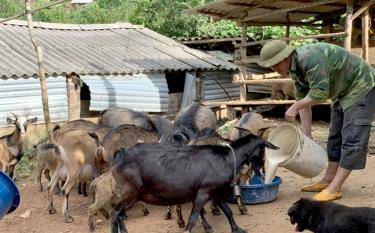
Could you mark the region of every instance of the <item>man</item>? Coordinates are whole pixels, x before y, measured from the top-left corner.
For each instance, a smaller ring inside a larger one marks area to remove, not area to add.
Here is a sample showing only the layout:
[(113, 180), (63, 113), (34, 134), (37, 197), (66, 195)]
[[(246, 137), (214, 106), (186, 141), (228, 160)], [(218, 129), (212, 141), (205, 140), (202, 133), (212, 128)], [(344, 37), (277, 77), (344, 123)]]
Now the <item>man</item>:
[(341, 189), (343, 184), (353, 170), (363, 169), (366, 163), (367, 149), (375, 103), (375, 71), (369, 64), (359, 57), (339, 46), (323, 43), (310, 44), (297, 48), (291, 46), (280, 40), (275, 40), (265, 44), (261, 51), (259, 65), (266, 67), (270, 67), (275, 71), (283, 75), (291, 74), (294, 83), (296, 102), (285, 112), (285, 118), (290, 121), (295, 121), (299, 113), (302, 131), (311, 138), (311, 124), (312, 118), (311, 107), (329, 99), (333, 102), (331, 108), (331, 120), (327, 148), (329, 162), (324, 177), (317, 183), (303, 187), (301, 191), (318, 192), (313, 199), (331, 201), (342, 197)]

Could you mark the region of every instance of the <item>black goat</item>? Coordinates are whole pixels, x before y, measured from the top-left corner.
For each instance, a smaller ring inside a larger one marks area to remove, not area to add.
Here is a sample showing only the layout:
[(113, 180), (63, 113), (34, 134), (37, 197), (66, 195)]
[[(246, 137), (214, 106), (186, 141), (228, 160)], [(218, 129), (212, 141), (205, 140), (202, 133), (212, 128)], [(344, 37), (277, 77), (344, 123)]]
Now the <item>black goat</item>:
[(193, 201), (193, 206), (186, 230), (191, 231), (200, 214), (205, 231), (212, 230), (201, 211), (203, 207), (210, 199), (224, 212), (230, 224), (233, 233), (245, 233), (235, 222), (229, 207), (224, 201), (232, 194), (231, 184), (233, 184), (234, 174), (244, 163), (252, 163), (259, 173), (259, 168), (263, 166), (263, 154), (265, 147), (277, 149), (277, 147), (255, 135), (249, 135), (233, 142), (230, 147), (214, 145), (190, 146), (175, 147), (170, 145), (156, 144), (139, 144), (128, 150), (121, 150), (116, 152), (111, 171), (120, 190), (125, 198), (113, 209), (112, 218), (112, 232), (128, 233), (122, 220), (120, 212), (129, 209), (135, 202), (140, 201), (157, 205), (175, 205)]

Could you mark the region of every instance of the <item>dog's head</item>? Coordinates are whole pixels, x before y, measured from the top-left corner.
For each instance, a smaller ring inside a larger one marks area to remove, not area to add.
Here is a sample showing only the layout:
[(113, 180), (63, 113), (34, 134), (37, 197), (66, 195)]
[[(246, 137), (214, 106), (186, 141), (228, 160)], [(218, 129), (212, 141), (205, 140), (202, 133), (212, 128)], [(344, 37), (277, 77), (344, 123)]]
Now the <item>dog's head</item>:
[(294, 203), (293, 204), (288, 210), (288, 214), (290, 218), (290, 220), (293, 225), (296, 224), (296, 226), (295, 230), (301, 232), (305, 230), (306, 229), (311, 229), (312, 211), (310, 204), (311, 200), (305, 198), (301, 198), (301, 199)]

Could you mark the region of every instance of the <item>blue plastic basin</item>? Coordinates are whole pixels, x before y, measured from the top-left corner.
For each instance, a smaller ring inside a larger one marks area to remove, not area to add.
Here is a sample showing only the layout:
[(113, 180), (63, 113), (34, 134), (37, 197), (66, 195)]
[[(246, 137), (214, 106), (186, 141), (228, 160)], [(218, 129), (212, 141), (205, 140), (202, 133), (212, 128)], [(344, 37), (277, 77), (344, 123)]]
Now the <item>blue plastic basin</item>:
[(8, 175), (1, 171), (0, 172), (0, 219), (6, 214), (13, 212), (18, 206), (20, 202), (20, 198), (19, 191), (16, 185), (13, 181)]
[[(245, 205), (246, 204), (256, 204), (267, 203), (276, 200), (278, 193), (279, 186), (282, 182), (282, 181), (281, 177), (277, 176), (276, 175), (271, 184), (263, 184), (260, 177), (254, 175), (252, 178), (250, 185), (240, 185), (242, 199)], [(236, 199), (233, 195), (228, 202), (232, 203), (236, 203)]]

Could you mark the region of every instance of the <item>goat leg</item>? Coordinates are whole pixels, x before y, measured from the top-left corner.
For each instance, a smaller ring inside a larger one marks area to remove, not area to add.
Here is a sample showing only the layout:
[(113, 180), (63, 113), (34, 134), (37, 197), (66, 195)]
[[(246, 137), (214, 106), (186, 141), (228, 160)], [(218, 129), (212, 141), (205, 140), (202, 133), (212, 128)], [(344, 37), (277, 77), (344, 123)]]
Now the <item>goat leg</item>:
[(164, 218), (166, 220), (168, 220), (172, 218), (172, 213), (171, 206), (167, 206), (167, 211)]
[(199, 194), (198, 192), (198, 194), (195, 200), (194, 200), (192, 209), (191, 213), (189, 217), (188, 223), (185, 229), (185, 232), (189, 232), (189, 233), (193, 230), (192, 229), (196, 223), (197, 220), (201, 213), (202, 209), (207, 202), (208, 202), (210, 198), (208, 194)]
[(73, 218), (70, 213), (69, 210), (69, 205), (68, 207), (69, 199), (69, 192), (64, 194), (62, 209), (63, 216), (65, 217), (65, 222), (67, 223), (71, 223), (73, 222)]
[(212, 233), (213, 231), (212, 227), (210, 226), (205, 218), (203, 208), (200, 214), (201, 219), (202, 223), (203, 226), (206, 233)]
[(240, 211), (242, 215), (246, 215), (248, 212), (247, 208), (246, 207), (243, 202), (242, 197), (243, 196), (238, 196), (237, 199), (237, 204)]
[(211, 205), (210, 208), (212, 212), (213, 215), (216, 216), (221, 215), (220, 209), (215, 205), (213, 201), (211, 201)]
[(141, 202), (141, 205), (142, 211), (145, 217), (146, 216), (149, 214), (149, 211), (146, 206), (145, 203)]
[(176, 212), (178, 219), (177, 218), (177, 223), (180, 228), (184, 228), (185, 226), (185, 222), (182, 215), (182, 206), (180, 205), (176, 205)]
[(232, 212), (229, 206), (224, 202), (220, 200), (221, 201), (215, 201), (215, 204), (224, 212), (225, 216), (226, 216), (231, 228), (232, 232), (233, 233), (247, 233), (246, 231), (242, 229), (235, 223)]
[(41, 181), (41, 177), (43, 170), (42, 165), (41, 167), (38, 163), (36, 171), (36, 180), (39, 187), (40, 192), (43, 192), (43, 186)]

